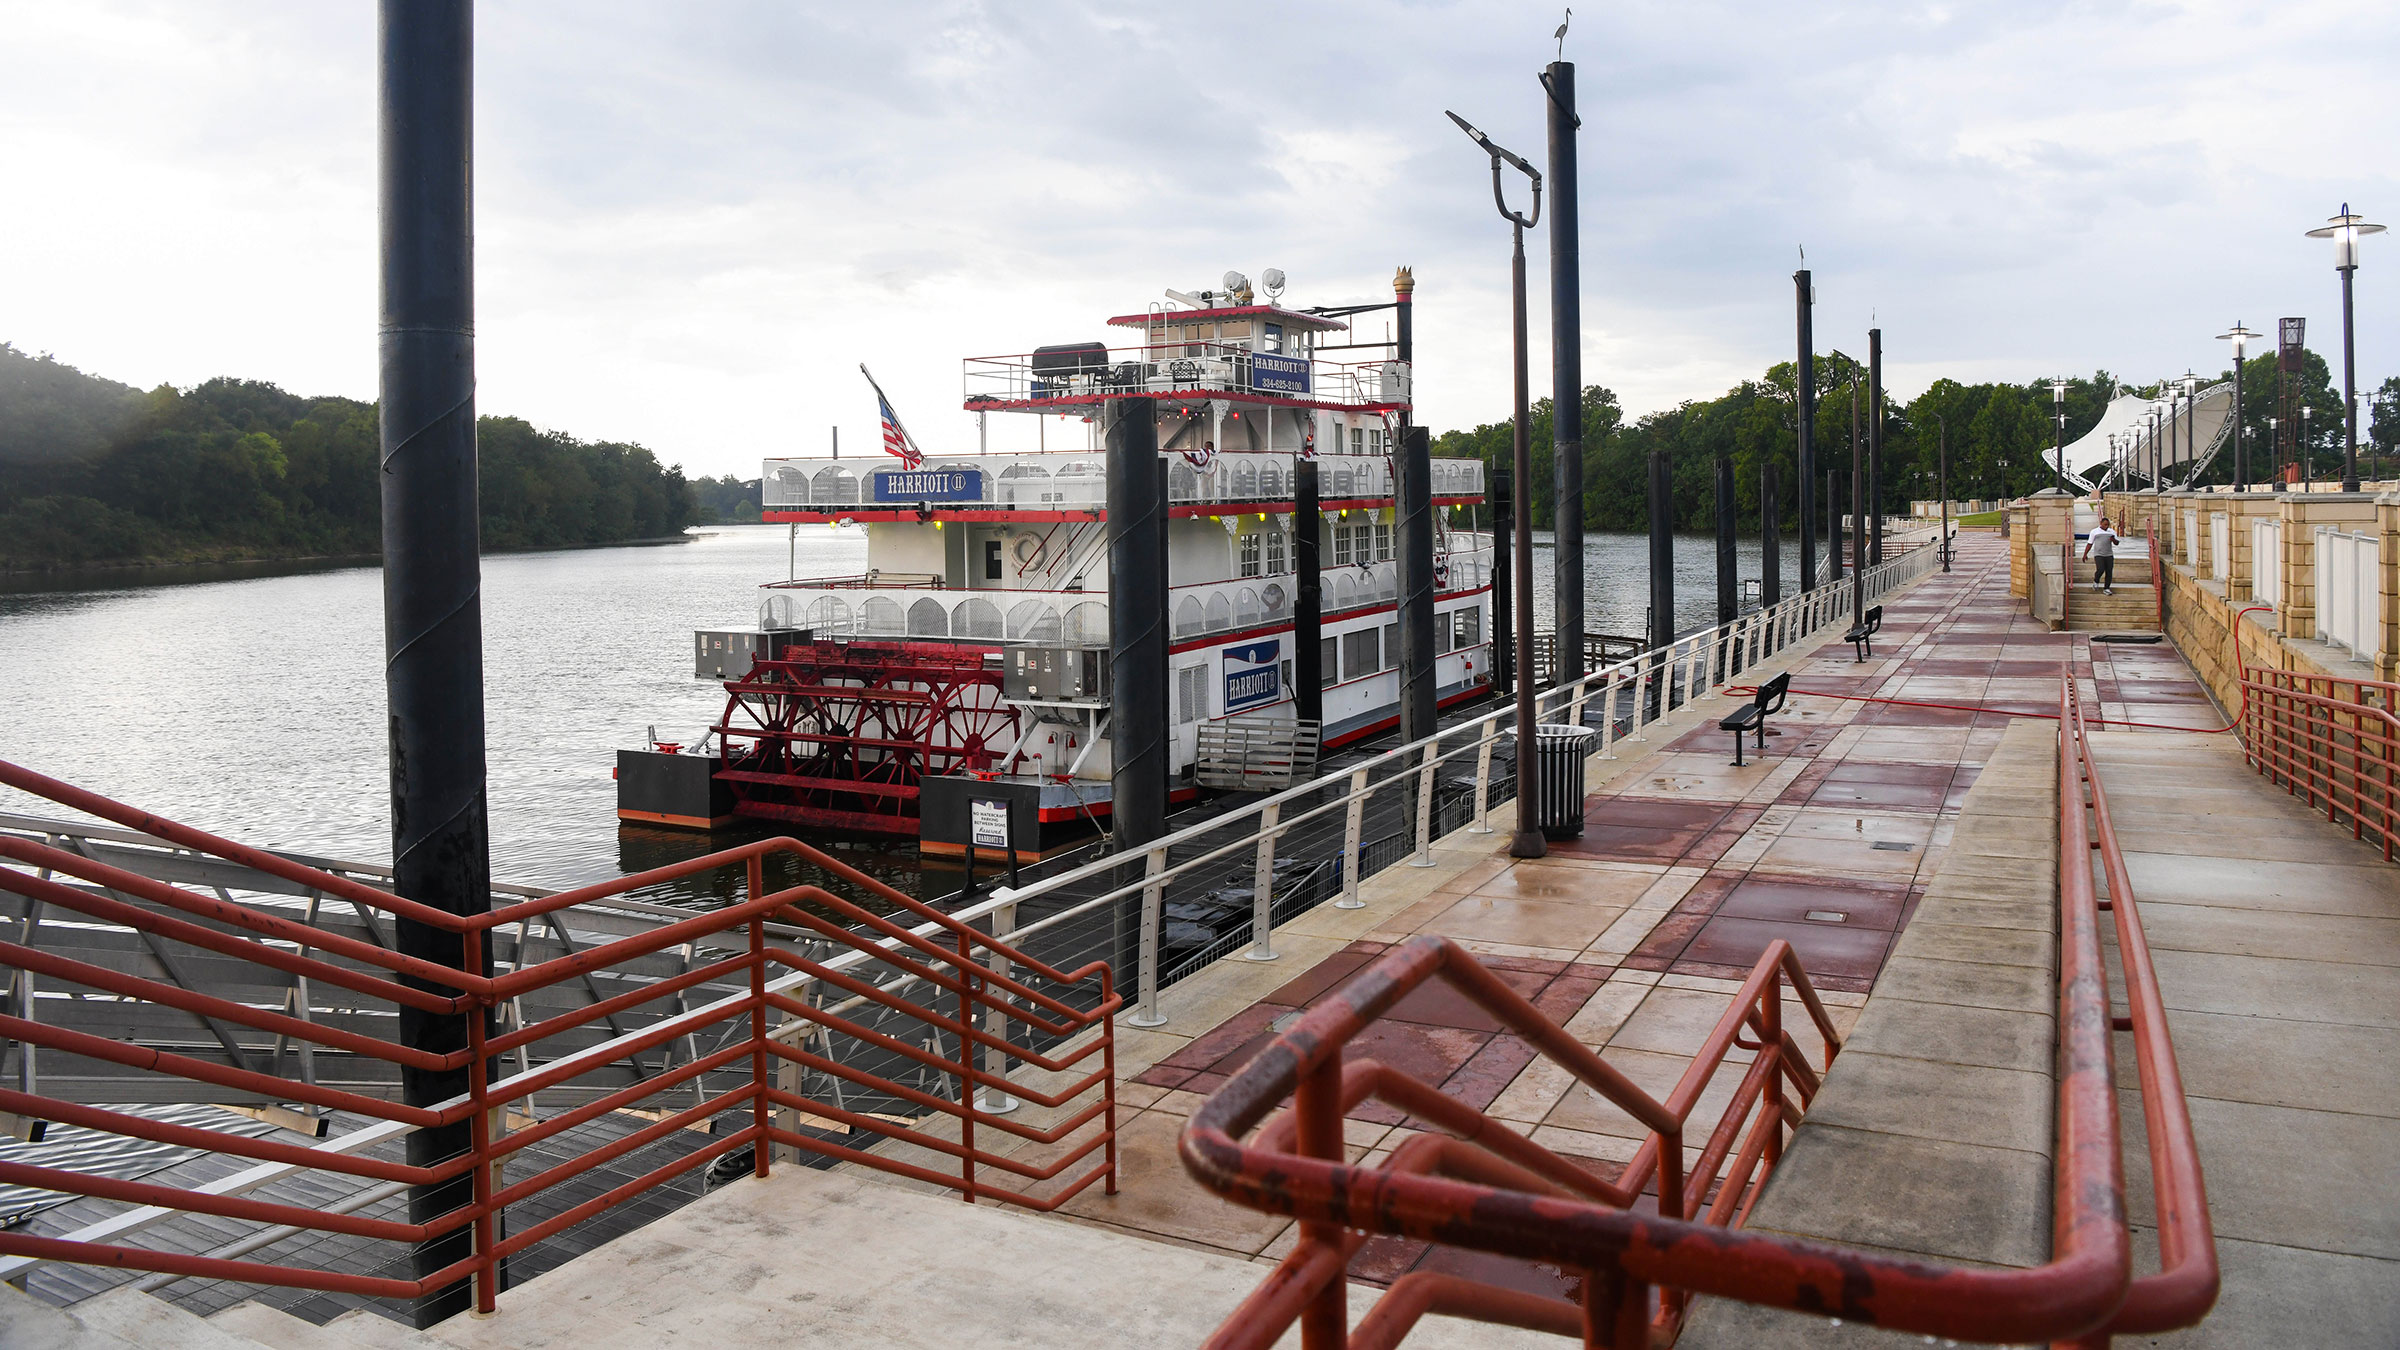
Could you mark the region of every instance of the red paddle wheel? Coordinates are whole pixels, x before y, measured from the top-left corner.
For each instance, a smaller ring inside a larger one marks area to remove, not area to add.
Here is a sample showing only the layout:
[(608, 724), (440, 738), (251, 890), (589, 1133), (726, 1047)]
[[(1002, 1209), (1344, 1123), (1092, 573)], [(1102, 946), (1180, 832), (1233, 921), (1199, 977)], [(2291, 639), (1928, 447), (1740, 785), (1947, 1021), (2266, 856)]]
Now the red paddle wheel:
[(729, 784), (741, 815), (903, 837), (917, 835), (919, 782), (926, 776), (997, 768), (1014, 748), (1020, 713), (1002, 700), (1002, 674), (980, 648), (938, 643), (802, 643), (782, 647), (741, 679), (725, 682), (730, 698), (717, 732), (724, 751), (718, 778)]

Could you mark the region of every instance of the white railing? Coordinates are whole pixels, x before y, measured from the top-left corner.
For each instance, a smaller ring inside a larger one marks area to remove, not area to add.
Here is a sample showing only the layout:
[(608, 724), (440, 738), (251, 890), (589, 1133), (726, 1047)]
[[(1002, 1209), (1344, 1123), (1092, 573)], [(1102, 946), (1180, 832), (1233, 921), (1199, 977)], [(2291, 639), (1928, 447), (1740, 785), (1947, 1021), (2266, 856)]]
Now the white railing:
[[(759, 624), (768, 629), (806, 629), (824, 638), (916, 638), (1105, 645), (1110, 637), (1109, 596), (1103, 591), (1035, 589), (951, 589), (943, 586), (875, 585), (812, 585), (806, 580), (762, 586)], [(1286, 573), (1174, 586), (1169, 598), (1171, 634), (1177, 640), (1290, 622), (1297, 602), (1298, 576)], [(1328, 617), (1396, 603), (1400, 593), (1396, 560), (1322, 569), (1323, 614)], [(1474, 591), (1489, 583), (1491, 555), (1488, 547), (1453, 549), (1437, 594), (1445, 597)]]
[(2205, 574), (2219, 581), (2230, 582), (2232, 573), (2230, 517), (2225, 511), (2212, 512), (2209, 518), (2210, 553)]
[[(762, 462), (761, 507), (770, 510), (897, 510), (924, 505), (966, 509), (1089, 510), (1106, 506), (1106, 456), (1094, 451), (951, 457), (911, 470), (890, 459), (776, 458)], [(1293, 494), (1292, 452), (1223, 451), (1202, 470), (1177, 453), (1169, 460), (1169, 498), (1174, 505), (1289, 503)], [(1326, 502), (1390, 500), (1394, 495), (1392, 465), (1385, 455), (1327, 454), (1318, 458), (1320, 498)], [(1480, 497), (1483, 493), (1483, 464), (1470, 458), (1431, 460), (1431, 494), (1437, 498)]]
[(1051, 404), (1086, 405), (1105, 398), (1144, 395), (1162, 397), (1256, 396), (1306, 405), (1396, 409), (1409, 404), (1409, 371), (1398, 362), (1339, 362), (1292, 354), (1257, 352), (1237, 343), (1176, 341), (1108, 349), (968, 358), (963, 362), (962, 381), (966, 407)]
[(2276, 517), (2258, 517), (2251, 524), (2251, 598), (2262, 606), (2281, 606), (2282, 522)]
[[(1045, 931), (1084, 921), (1140, 898), (1134, 1025), (1163, 1025), (1159, 1009), (1162, 908), (1166, 883), (1248, 853), (1255, 863), (1248, 960), (1276, 960), (1271, 941), (1274, 862), (1278, 839), (1313, 823), (1342, 819), (1340, 908), (1358, 908), (1365, 807), (1380, 792), (1403, 792), (1414, 798), (1414, 865), (1429, 866), (1435, 779), (1440, 766), (1474, 763), (1473, 833), (1488, 833), (1493, 749), (1513, 733), (1514, 707), (1504, 706), (1430, 737), (1388, 750), (1345, 770), (1221, 814), (1145, 846), (1139, 854), (1114, 854), (960, 909), (957, 918), (989, 921), (1018, 945)], [(1596, 742), (1596, 757), (1613, 760), (1620, 740), (1639, 740), (1661, 713), (1649, 697), (1635, 697), (1624, 732), (1615, 713), (1627, 692), (1649, 692), (1669, 704), (1677, 693), (1710, 701), (1751, 667), (1801, 638), (1851, 621), (1852, 589), (1846, 578), (1587, 674), (1543, 692), (1544, 715), (1580, 725), (1587, 706), (1597, 703), (1603, 712)], [(1868, 604), (1939, 567), (1935, 548), (1921, 545), (1868, 570), (1863, 589)], [(1073, 893), (1099, 882), (1108, 889), (1019, 927), (1018, 908), (1042, 897)], [(1117, 883), (1117, 873), (1139, 866), (1141, 879)], [(1248, 831), (1228, 841), (1223, 832), (1244, 825)]]
[(2375, 535), (2344, 532), (2333, 526), (2320, 526), (2314, 531), (2315, 619), (2318, 639), (2347, 648), (2358, 659), (2372, 663), (2380, 654), (2379, 540)]

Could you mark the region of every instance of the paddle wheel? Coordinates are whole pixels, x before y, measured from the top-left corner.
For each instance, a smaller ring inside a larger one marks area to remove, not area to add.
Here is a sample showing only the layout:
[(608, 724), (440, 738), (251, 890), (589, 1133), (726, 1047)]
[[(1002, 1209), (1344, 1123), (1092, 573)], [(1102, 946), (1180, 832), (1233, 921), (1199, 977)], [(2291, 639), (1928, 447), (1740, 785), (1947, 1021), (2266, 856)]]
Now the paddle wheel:
[(716, 731), (724, 750), (717, 778), (731, 787), (740, 815), (896, 836), (917, 836), (919, 784), (928, 776), (999, 768), (1015, 748), (1020, 713), (1002, 700), (1002, 670), (986, 661), (984, 648), (939, 643), (795, 642), (759, 659), (743, 678), (725, 682), (730, 698)]

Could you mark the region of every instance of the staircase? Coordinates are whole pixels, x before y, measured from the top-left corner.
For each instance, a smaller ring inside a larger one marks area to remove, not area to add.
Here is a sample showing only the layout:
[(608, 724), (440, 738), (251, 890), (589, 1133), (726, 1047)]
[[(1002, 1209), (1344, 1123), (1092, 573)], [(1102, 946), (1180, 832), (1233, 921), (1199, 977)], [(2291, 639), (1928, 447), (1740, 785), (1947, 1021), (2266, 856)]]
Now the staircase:
[(2150, 560), (2143, 554), (2120, 552), (2117, 558), (2114, 595), (2103, 592), (2097, 584), (2094, 564), (2088, 559), (2077, 559), (2067, 625), (2074, 631), (2110, 631), (2159, 632), (2157, 593), (2151, 583)]
[[(352, 1312), (321, 1327), (257, 1304), (240, 1304), (203, 1319), (147, 1294), (124, 1288), (66, 1307), (51, 1307), (0, 1284), (0, 1350), (541, 1350), (848, 1350), (869, 1346), (898, 1350), (1113, 1350), (1200, 1345), (1270, 1268), (1239, 1256), (1170, 1245), (1108, 1229), (925, 1194), (858, 1177), (792, 1166), (736, 1183), (512, 1290), (492, 1317), (456, 1316), (423, 1333), (371, 1312)], [(1408, 1342), (1412, 1347), (1510, 1350), (1558, 1343), (1534, 1332), (1433, 1318)], [(1353, 1318), (1366, 1311), (1380, 1290), (1352, 1290)]]

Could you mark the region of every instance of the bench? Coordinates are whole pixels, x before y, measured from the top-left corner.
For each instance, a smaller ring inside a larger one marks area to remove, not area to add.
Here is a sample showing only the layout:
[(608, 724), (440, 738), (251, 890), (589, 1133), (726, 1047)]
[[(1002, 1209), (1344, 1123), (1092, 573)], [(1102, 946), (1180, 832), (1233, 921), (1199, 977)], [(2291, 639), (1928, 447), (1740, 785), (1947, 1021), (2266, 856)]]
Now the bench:
[(1767, 717), (1781, 712), (1788, 696), (1789, 672), (1775, 676), (1757, 688), (1751, 702), (1719, 721), (1719, 729), (1733, 732), (1736, 753), (1735, 766), (1744, 766), (1743, 737), (1745, 733), (1755, 731), (1758, 749), (1763, 753)]
[(1844, 635), (1844, 640), (1854, 644), (1854, 663), (1872, 657), (1872, 638), (1880, 629), (1883, 613), (1882, 605), (1875, 605), (1866, 610), (1861, 621), (1853, 625)]

